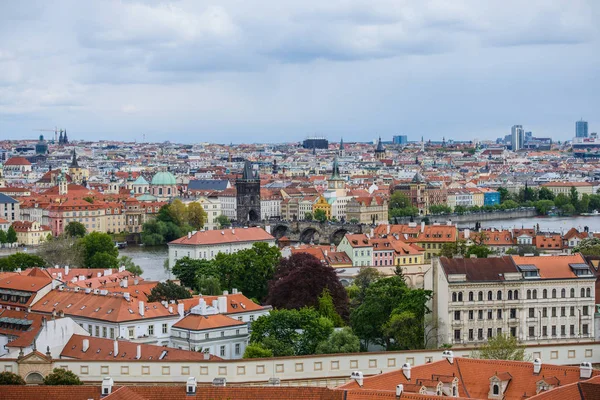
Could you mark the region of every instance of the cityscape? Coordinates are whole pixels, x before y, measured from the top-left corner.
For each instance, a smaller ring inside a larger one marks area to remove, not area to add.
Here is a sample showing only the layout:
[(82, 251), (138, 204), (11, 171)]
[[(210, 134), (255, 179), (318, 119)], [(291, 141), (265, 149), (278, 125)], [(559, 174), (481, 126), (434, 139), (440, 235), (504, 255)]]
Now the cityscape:
[[(562, 59), (592, 48), (599, 35), (589, 16), (600, 15), (597, 4), (585, 1), (545, 6), (490, 4), (432, 4), (351, 1), (346, 4), (217, 3), (181, 1), (65, 2), (55, 4), (0, 4), (0, 400), (33, 399), (371, 400), (380, 399), (595, 399), (600, 397), (600, 152), (594, 76), (595, 54), (586, 66), (563, 67)], [(516, 37), (493, 28), (509, 21)], [(519, 83), (524, 83), (519, 96), (503, 99)], [(466, 70), (474, 49), (482, 55)], [(519, 55), (506, 65), (501, 62), (508, 55)]]

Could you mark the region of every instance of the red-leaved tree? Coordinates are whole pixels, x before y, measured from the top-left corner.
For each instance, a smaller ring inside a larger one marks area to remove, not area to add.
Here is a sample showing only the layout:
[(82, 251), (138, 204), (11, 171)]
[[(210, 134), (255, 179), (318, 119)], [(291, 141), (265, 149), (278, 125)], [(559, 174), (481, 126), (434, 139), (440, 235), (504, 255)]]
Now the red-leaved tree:
[(321, 263), (316, 257), (306, 253), (297, 253), (280, 261), (273, 278), (269, 283), (269, 289), (266, 303), (271, 305), (275, 308), (294, 309), (299, 309), (303, 307), (318, 307), (318, 299), (325, 288), (329, 290), (337, 313), (341, 316), (344, 321), (349, 321), (348, 297), (346, 291), (338, 278), (334, 269)]

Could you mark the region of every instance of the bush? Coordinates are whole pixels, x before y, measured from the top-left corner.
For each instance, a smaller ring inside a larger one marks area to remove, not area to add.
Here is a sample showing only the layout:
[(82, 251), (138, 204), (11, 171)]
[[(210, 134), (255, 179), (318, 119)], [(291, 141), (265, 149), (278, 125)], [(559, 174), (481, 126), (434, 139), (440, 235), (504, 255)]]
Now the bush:
[(4, 372), (0, 372), (0, 385), (25, 385), (26, 383), (22, 377), (14, 373), (6, 371), (2, 371)]
[(47, 375), (44, 379), (44, 385), (83, 385), (83, 383), (76, 374), (71, 371), (59, 368), (55, 368), (51, 374)]

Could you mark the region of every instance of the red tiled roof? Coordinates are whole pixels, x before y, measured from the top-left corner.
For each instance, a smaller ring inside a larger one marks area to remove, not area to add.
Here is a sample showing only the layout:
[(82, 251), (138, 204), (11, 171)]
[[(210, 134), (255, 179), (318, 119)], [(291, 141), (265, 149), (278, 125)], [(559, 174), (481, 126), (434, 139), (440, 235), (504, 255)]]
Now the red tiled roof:
[(275, 240), (276, 239), (264, 230), (264, 229), (256, 227), (252, 227), (248, 228), (240, 228), (220, 230), (199, 231), (194, 234), (182, 237), (171, 242), (168, 244), (187, 245), (210, 245), (227, 243)]
[(22, 157), (15, 157), (8, 159), (4, 164), (5, 166), (22, 165), (30, 166), (32, 165), (26, 158)]
[(200, 331), (210, 329), (233, 326), (245, 325), (246, 323), (222, 314), (210, 315), (202, 316), (204, 315), (190, 314), (185, 317), (172, 326), (178, 328), (196, 331)]

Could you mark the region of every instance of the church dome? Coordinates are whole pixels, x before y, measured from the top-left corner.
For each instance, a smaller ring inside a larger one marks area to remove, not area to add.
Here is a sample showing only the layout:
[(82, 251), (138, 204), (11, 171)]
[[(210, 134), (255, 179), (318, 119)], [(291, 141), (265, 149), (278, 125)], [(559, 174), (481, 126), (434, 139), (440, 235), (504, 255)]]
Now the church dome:
[(161, 186), (172, 185), (176, 185), (176, 179), (174, 175), (172, 173), (168, 172), (157, 172), (153, 177), (151, 181), (151, 185)]

